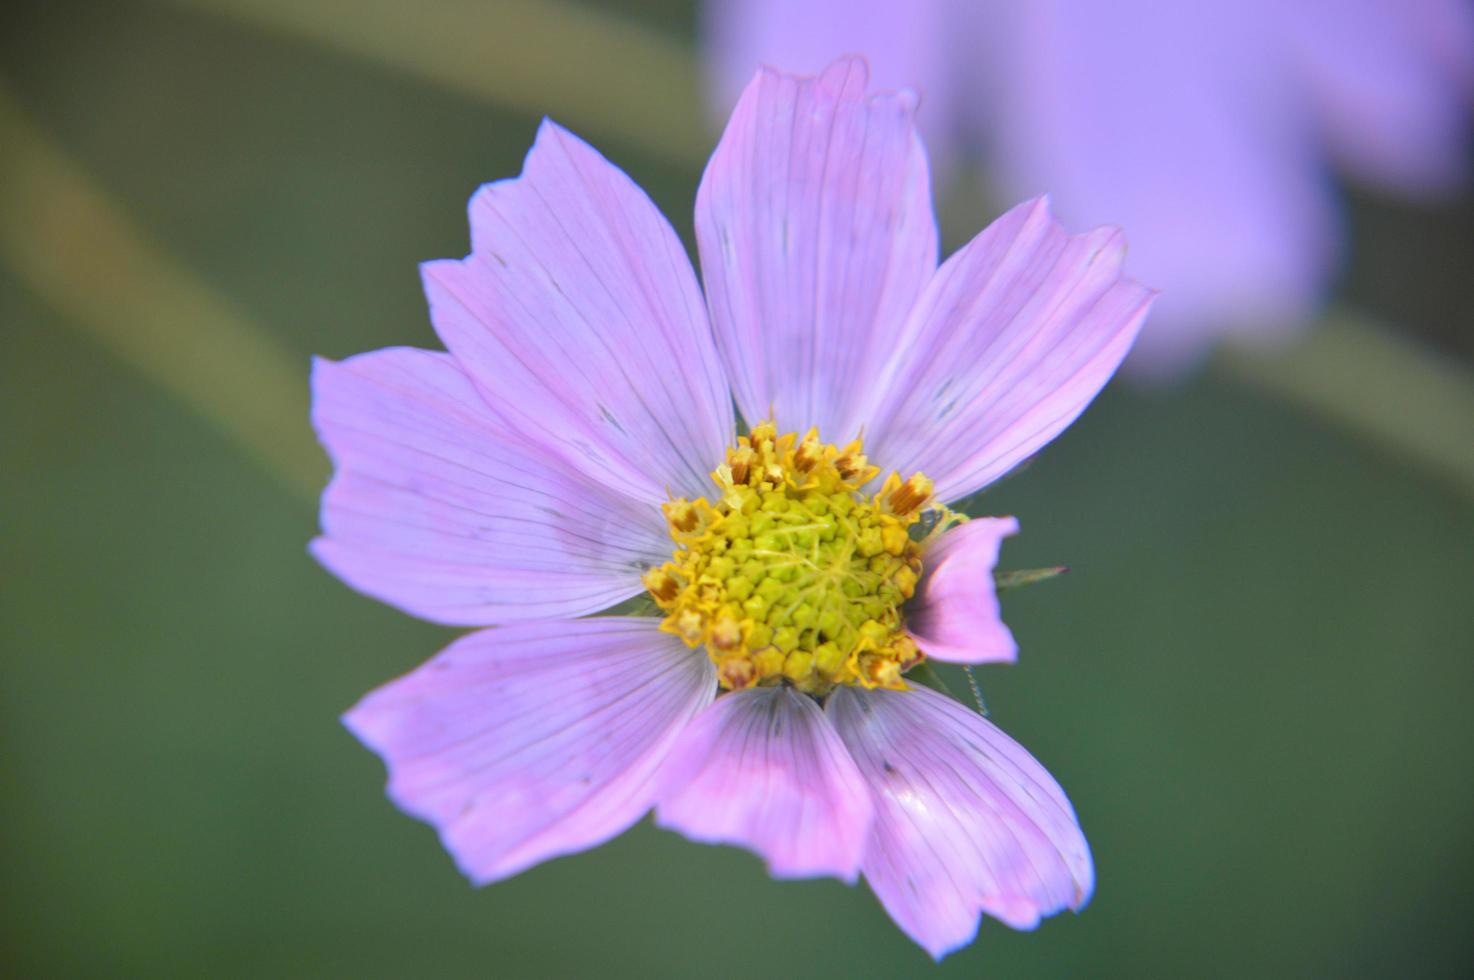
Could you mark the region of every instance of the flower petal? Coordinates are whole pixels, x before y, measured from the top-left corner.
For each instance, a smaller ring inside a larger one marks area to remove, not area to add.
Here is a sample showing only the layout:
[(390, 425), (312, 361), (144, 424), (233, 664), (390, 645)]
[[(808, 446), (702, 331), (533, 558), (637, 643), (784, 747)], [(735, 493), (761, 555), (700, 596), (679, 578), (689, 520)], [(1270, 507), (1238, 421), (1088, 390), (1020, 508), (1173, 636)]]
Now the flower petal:
[(866, 57), (875, 85), (882, 90), (914, 89), (921, 99), (918, 121), (932, 160), (955, 157), (955, 114), (967, 94), (962, 88), (965, 79), (949, 55), (970, 53), (973, 41), (949, 19), (948, 0), (910, 0), (902, 5), (892, 0), (744, 0), (740, 3), (714, 1), (703, 4), (701, 31), (707, 52), (702, 60), (710, 78), (714, 106), (725, 116), (761, 65), (776, 65), (794, 73), (816, 73), (845, 53), (860, 52)]
[(447, 624), (478, 625), (595, 613), (642, 591), (642, 570), (665, 561), (670, 547), (659, 510), (586, 478), (506, 432), (450, 354), (391, 348), (336, 363), (319, 359), (313, 367), (313, 421), (336, 466), (336, 475), (322, 498), (322, 534), (311, 550), (331, 570), (355, 588), (420, 617)]
[(906, 473), (921, 471), (935, 481), (937, 498), (946, 501), (962, 498), (997, 479), (1053, 439), (1084, 409), (1114, 372), (1130, 346), (1151, 303), (1152, 292), (1121, 275), (1125, 244), (1118, 230), (1106, 228), (1071, 237), (1051, 215), (1043, 198), (1011, 209), (946, 262), (931, 280), (908, 321), (884, 387), (890, 394), (873, 413), (867, 450), (876, 465)]
[(907, 630), (925, 655), (943, 662), (970, 664), (1016, 661), (1017, 648), (1009, 628), (1001, 621), (993, 574), (1003, 538), (1018, 533), (1018, 521), (1013, 518), (977, 518), (946, 531), (927, 551), (923, 558), (924, 572), (906, 616)]
[(705, 172), (696, 203), (696, 232), (714, 328), (742, 413), (750, 423), (774, 416), (780, 431), (804, 431), (816, 425), (828, 441), (844, 443), (859, 432), (877, 377), (907, 313), (937, 264), (937, 235), (925, 155), (914, 132), (915, 95), (905, 92), (865, 96), (867, 70), (862, 59), (836, 61), (818, 78), (798, 78), (764, 69), (749, 83)]
[(711, 492), (709, 474), (735, 436), (731, 400), (693, 270), (677, 236), (651, 201), (629, 178), (581, 140), (550, 122), (544, 122), (519, 178), (484, 185), (471, 201), (472, 253), (464, 260), (425, 263), (422, 274), (435, 328), (501, 417), (540, 443), (555, 447), (567, 460), (600, 482), (615, 482), (653, 502), (664, 502), (670, 490), (692, 497)]
[(869, 791), (849, 755), (815, 701), (784, 686), (741, 691), (721, 697), (688, 728), (664, 769), (656, 822), (698, 841), (742, 845), (765, 857), (772, 876), (786, 878), (833, 875), (853, 883), (857, 876), (873, 810)]
[(434, 825), (463, 873), (479, 885), (507, 877), (549, 858), (589, 848), (622, 832), (648, 810), (654, 799), (657, 771), (683, 728), (715, 696), (715, 673), (709, 659), (694, 653), (648, 618), (614, 617), (500, 627), (467, 635), (415, 671), (372, 692), (344, 716), (344, 722), (364, 744), (384, 758), (389, 770), (388, 794), (403, 810)]
[(1033, 929), (1043, 916), (1084, 906), (1093, 890), (1094, 874), (1089, 850), (1068, 800), (1050, 775), (1020, 746), (984, 718), (941, 694), (921, 687), (902, 692), (840, 688), (831, 696), (826, 710), (871, 787), (876, 801), (874, 828), (864, 863), (864, 875), (893, 920), (936, 958), (971, 942), (982, 911), (1015, 928)]

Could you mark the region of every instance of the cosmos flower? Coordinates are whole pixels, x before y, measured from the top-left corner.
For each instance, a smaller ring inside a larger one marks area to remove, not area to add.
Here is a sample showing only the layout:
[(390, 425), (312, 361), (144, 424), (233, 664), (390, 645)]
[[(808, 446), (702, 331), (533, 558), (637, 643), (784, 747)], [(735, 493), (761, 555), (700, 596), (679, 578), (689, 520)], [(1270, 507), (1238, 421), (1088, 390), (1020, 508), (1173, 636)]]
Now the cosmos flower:
[[(388, 793), (402, 809), (433, 824), (466, 876), (485, 884), (615, 836), (654, 807), (657, 821), (696, 840), (742, 845), (760, 854), (775, 877), (864, 876), (897, 924), (936, 957), (972, 940), (982, 911), (1020, 929), (1090, 897), (1093, 863), (1069, 801), (1043, 767), (984, 717), (902, 676), (927, 657), (958, 663), (1013, 661), (1016, 649), (994, 597), (992, 569), (1013, 518), (965, 520), (946, 507), (1002, 476), (1068, 426), (1112, 375), (1144, 318), (1152, 293), (1122, 276), (1123, 240), (1113, 228), (1071, 237), (1037, 200), (1007, 213), (939, 268), (928, 172), (908, 93), (867, 94), (864, 62), (843, 59), (814, 79), (762, 71), (744, 94), (700, 184), (695, 221), (707, 298), (673, 229), (629, 178), (569, 132), (544, 122), (520, 177), (483, 186), (470, 203), (472, 254), (422, 267), (434, 325), (449, 353), (396, 348), (314, 366), (314, 422), (336, 465), (313, 554), (355, 588), (433, 622), (478, 627), (417, 670), (366, 696), (344, 721), (389, 767)], [(592, 615), (643, 594), (652, 615)], [(753, 426), (739, 437), (733, 402)]]
[(942, 162), (977, 153), (1008, 200), (1048, 190), (1062, 218), (1071, 224), (1116, 223), (1131, 230), (1133, 270), (1164, 291), (1130, 364), (1141, 372), (1175, 375), (1193, 366), (1225, 332), (1259, 342), (1288, 339), (1319, 309), (1339, 267), (1344, 237), (1331, 167), (1378, 188), (1426, 198), (1460, 184), (1467, 175), (1468, 112), (1474, 91), (1474, 7), (1465, 0), (1230, 0), (1173, 3), (1154, 0), (1031, 0), (1023, 3), (994, 0), (707, 0), (706, 33), (718, 102), (726, 106), (759, 62), (809, 69), (847, 51), (868, 55), (882, 84), (917, 86), (923, 95), (922, 126)]

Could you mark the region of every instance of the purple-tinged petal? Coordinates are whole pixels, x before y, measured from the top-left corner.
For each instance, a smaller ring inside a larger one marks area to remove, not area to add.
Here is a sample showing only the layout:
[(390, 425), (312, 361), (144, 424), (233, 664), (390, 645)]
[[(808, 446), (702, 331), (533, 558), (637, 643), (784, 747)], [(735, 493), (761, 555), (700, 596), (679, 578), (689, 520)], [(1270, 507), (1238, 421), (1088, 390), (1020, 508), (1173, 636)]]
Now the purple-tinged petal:
[(966, 77), (958, 62), (946, 56), (955, 48), (959, 53), (971, 41), (949, 21), (949, 0), (912, 0), (904, 4), (889, 0), (711, 0), (704, 5), (701, 31), (708, 55), (702, 60), (710, 73), (713, 105), (724, 119), (758, 69), (773, 65), (794, 73), (817, 74), (843, 54), (864, 54), (872, 71), (872, 81), (879, 90), (915, 89), (920, 98), (918, 121), (933, 156), (953, 157), (956, 101)]
[(1011, 632), (1001, 619), (993, 574), (1003, 538), (1018, 533), (1018, 521), (1012, 517), (975, 519), (946, 531), (923, 555), (923, 575), (906, 614), (906, 628), (924, 654), (938, 661), (967, 664), (1016, 661), (1017, 649)]
[(1131, 345), (1154, 294), (1121, 274), (1126, 245), (1118, 229), (1104, 228), (1071, 237), (1051, 215), (1045, 198), (1009, 210), (946, 262), (934, 276), (911, 315), (883, 387), (889, 394), (872, 413), (866, 449), (872, 461), (886, 470), (924, 473), (935, 482), (937, 498), (951, 502), (981, 489), (1039, 450), (1080, 414), (1114, 372)]
[(1343, 165), (1356, 176), (1414, 196), (1450, 190), (1467, 180), (1470, 103), (1474, 93), (1474, 10), (1466, 0), (1364, 0), (1355, 4), (1334, 0), (1303, 0), (1297, 3), (1275, 5), (1273, 15), (1283, 17), (1297, 70), (1301, 73), (1329, 142)]
[(412, 349), (390, 349), (358, 356), (340, 363), (318, 360), (313, 369), (313, 422), (337, 469), (322, 500), (322, 535), (311, 551), (333, 572), (357, 589), (422, 618), (454, 625), (479, 625), (594, 613), (642, 591), (641, 571), (665, 561), (670, 547), (661, 513), (529, 447), (499, 424), (451, 355)]
[(981, 716), (941, 694), (921, 687), (902, 692), (840, 688), (828, 699), (827, 712), (872, 789), (876, 803), (875, 822), (863, 866), (865, 877), (889, 914), (903, 930), (937, 959), (973, 940), (983, 911), (1017, 929), (1033, 929), (1043, 917), (1085, 905), (1094, 887), (1094, 872), (1089, 850), (1069, 802), (1056, 782), (1023, 748)]
[(926, 159), (912, 126), (916, 98), (908, 92), (865, 96), (867, 71), (861, 59), (842, 59), (816, 78), (799, 78), (764, 69), (748, 84), (703, 178), (696, 202), (697, 238), (716, 338), (742, 413), (750, 423), (774, 416), (780, 431), (804, 431), (815, 425), (827, 440), (842, 443), (856, 436), (866, 421), (864, 411), (906, 315), (937, 263), (937, 236)]
[(658, 770), (687, 723), (712, 701), (717, 684), (711, 662), (658, 629), (658, 621), (629, 616), (499, 627), (467, 635), (415, 671), (372, 692), (344, 716), (345, 725), (388, 764), (388, 795), (406, 812), (433, 824), (463, 873), (478, 885), (508, 877), (544, 860), (591, 847), (624, 831), (654, 803)]
[(520, 177), (484, 185), (471, 201), (472, 253), (463, 260), (425, 263), (423, 277), (435, 328), (499, 415), (538, 444), (555, 451), (596, 480), (614, 483), (657, 504), (671, 492), (692, 497), (710, 492), (709, 474), (735, 436), (731, 401), (693, 269), (676, 234), (651, 201), (628, 177), (578, 138), (550, 122), (543, 123)]
[(658, 823), (698, 841), (742, 845), (763, 856), (773, 877), (792, 878), (831, 875), (854, 882), (871, 822), (872, 805), (868, 788), (827, 718), (812, 699), (782, 686), (741, 691), (721, 697), (689, 726), (662, 771), (662, 790), (656, 813)]

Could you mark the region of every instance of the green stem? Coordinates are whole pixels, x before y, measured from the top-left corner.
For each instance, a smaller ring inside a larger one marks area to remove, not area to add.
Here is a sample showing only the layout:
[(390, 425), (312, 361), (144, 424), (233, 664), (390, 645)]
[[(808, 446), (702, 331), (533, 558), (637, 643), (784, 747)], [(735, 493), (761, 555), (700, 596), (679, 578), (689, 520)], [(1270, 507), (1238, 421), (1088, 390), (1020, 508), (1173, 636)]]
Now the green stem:
[(1442, 478), (1467, 496), (1474, 496), (1474, 374), (1452, 359), (1440, 358), (1396, 332), (1354, 311), (1333, 308), (1299, 343), (1286, 349), (1253, 350), (1240, 346), (1224, 348), (1214, 365), (1222, 372), (1325, 419), (1384, 450)]

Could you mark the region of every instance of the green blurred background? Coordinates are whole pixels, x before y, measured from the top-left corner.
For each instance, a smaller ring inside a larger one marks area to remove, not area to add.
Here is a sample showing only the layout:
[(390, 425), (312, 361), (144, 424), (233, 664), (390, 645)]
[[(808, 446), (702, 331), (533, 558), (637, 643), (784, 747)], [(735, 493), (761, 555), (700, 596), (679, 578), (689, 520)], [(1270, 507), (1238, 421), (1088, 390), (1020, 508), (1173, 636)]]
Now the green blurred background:
[[(382, 796), (382, 768), (336, 721), (361, 693), (429, 657), (452, 636), (352, 593), (307, 558), (316, 505), (148, 375), (150, 360), (122, 360), (70, 311), (0, 262), (0, 472), (2, 480), (0, 971), (13, 976), (898, 976), (1460, 976), (1474, 957), (1474, 595), (1474, 500), (1467, 491), (1261, 395), (1217, 368), (1180, 389), (1113, 388), (1050, 451), (980, 500), (980, 511), (1018, 514), (1025, 532), (1005, 549), (1007, 567), (1070, 563), (1066, 579), (1005, 597), (1004, 611), (1023, 647), (1020, 665), (981, 672), (993, 718), (1043, 759), (1071, 795), (1095, 852), (1100, 884), (1090, 907), (1023, 935), (986, 920), (978, 943), (935, 967), (891, 925), (867, 890), (827, 881), (772, 883), (748, 853), (695, 845), (643, 823), (612, 844), (478, 891), (463, 882), (427, 827), (399, 814)], [(10, 2), (0, 16), (0, 79), (35, 126), (149, 236), (288, 351), (305, 387), (308, 354), (337, 357), (394, 343), (433, 346), (415, 263), (466, 252), (465, 200), (479, 182), (516, 173), (544, 106), (516, 109), (296, 37), (184, 6), (115, 0)], [(1359, 197), (1351, 217), (1357, 243), (1341, 294), (1458, 364), (1470, 362), (1474, 225), (1468, 200), (1434, 210)], [(688, 241), (697, 164), (638, 140), (588, 133), (654, 197)], [(629, 0), (609, 9), (680, 45), (693, 36), (693, 10), (669, 0)], [(534, 52), (552, 66), (580, 60), (579, 49)], [(306, 416), (281, 441), (302, 443)]]

